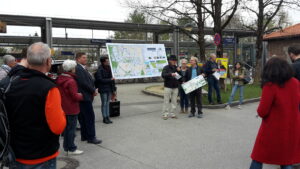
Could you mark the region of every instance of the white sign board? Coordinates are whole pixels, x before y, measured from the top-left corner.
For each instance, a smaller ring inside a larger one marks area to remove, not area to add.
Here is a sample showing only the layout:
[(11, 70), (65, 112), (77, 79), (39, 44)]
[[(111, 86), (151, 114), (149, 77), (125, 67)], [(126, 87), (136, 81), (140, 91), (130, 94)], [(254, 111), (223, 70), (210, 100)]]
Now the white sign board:
[(106, 43), (106, 45), (112, 70), (113, 76), (116, 79), (126, 79), (137, 78), (156, 77), (160, 76), (164, 66), (168, 64), (165, 48), (163, 44), (126, 44), (110, 43)]
[(182, 83), (182, 87), (186, 94), (187, 94), (207, 84), (207, 83), (203, 76), (201, 75), (200, 75), (196, 77), (183, 84)]

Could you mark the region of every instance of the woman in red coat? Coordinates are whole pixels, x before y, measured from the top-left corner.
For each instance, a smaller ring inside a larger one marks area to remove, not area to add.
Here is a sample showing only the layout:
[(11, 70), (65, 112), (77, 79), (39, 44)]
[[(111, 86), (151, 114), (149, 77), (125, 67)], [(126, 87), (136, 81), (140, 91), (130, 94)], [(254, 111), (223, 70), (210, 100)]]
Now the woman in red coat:
[(65, 61), (64, 61), (62, 67), (63, 65), (64, 72), (57, 79), (57, 84), (61, 94), (62, 100), (62, 107), (66, 115), (67, 123), (67, 125), (64, 132), (64, 138), (63, 147), (67, 154), (74, 155), (82, 154), (84, 152), (82, 151), (77, 149), (77, 147), (74, 142), (77, 122), (77, 117), (80, 111), (79, 107), (79, 103), (83, 98), (82, 94), (78, 93), (78, 89), (77, 84), (75, 80), (75, 72), (76, 62), (71, 60), (67, 60)]
[(273, 58), (269, 60), (264, 68), (262, 76), (262, 85), (263, 89), (260, 103), (257, 110), (258, 114), (262, 119), (262, 121), (255, 143), (251, 157), (253, 160), (249, 169), (262, 169), (262, 163), (281, 165), (281, 169), (292, 169), (292, 164), (300, 163), (300, 114), (299, 110), (300, 100), (300, 84), (297, 79), (293, 78), (293, 71), (290, 65), (285, 60), (278, 58)]

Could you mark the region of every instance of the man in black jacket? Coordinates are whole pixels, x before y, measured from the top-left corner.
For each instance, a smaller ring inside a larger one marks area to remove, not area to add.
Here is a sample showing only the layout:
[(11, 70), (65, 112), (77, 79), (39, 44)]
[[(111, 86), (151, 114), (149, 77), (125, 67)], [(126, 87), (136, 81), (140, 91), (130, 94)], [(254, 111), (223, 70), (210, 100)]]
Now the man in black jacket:
[(216, 62), (216, 56), (215, 54), (211, 54), (210, 56), (210, 60), (206, 62), (204, 69), (204, 71), (207, 77), (208, 85), (208, 100), (210, 104), (213, 104), (212, 95), (212, 88), (214, 88), (216, 92), (217, 96), (217, 100), (218, 104), (221, 104), (221, 98), (220, 94), (219, 83), (217, 79), (215, 78), (213, 74), (217, 71), (218, 67), (217, 63)]
[(297, 78), (300, 82), (300, 48), (298, 47), (299, 48), (295, 47), (289, 47), (288, 49), (288, 53), (293, 63), (292, 66), (294, 70), (295, 74), (295, 78)]
[[(169, 64), (164, 67), (162, 72), (162, 76), (164, 80), (164, 96), (163, 115), (163, 119), (166, 120), (168, 119), (170, 113), (170, 117), (173, 118), (177, 118), (177, 116), (175, 114), (177, 103), (178, 90), (179, 82), (176, 78), (177, 72), (179, 68), (176, 66), (177, 60), (176, 56), (175, 55), (171, 55), (168, 60), (169, 60)], [(171, 104), (170, 102), (171, 99)]]
[(80, 102), (80, 112), (78, 117), (81, 128), (81, 140), (84, 141), (88, 140), (88, 143), (96, 144), (100, 144), (102, 141), (97, 139), (96, 137), (95, 130), (95, 115), (92, 103), (93, 101), (94, 96), (96, 96), (96, 90), (94, 86), (94, 82), (92, 77), (91, 75), (86, 68), (87, 60), (87, 55), (84, 53), (80, 52), (76, 54), (76, 59), (77, 63), (76, 70), (77, 81), (79, 93), (82, 93), (83, 97), (83, 101)]
[[(204, 117), (203, 116), (202, 107), (202, 98), (201, 100), (202, 94), (202, 89), (201, 87), (197, 89), (190, 93), (189, 94), (190, 96), (191, 112), (189, 116), (190, 117), (194, 117), (195, 115), (196, 110), (195, 107), (196, 107), (195, 104), (197, 100), (197, 105), (198, 113), (197, 117), (200, 118)], [(188, 70), (187, 75), (187, 81), (188, 81), (200, 75), (203, 75), (204, 77), (204, 72), (202, 68), (198, 66), (198, 59), (195, 57), (191, 57), (190, 62), (191, 66)]]

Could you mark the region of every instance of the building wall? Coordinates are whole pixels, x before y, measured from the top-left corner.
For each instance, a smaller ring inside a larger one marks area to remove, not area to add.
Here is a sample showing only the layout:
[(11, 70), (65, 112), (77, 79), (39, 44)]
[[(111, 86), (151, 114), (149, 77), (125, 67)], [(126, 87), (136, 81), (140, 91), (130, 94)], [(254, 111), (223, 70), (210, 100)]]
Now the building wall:
[(292, 38), (288, 39), (284, 39), (268, 41), (268, 57), (271, 57), (275, 55), (281, 57), (288, 59), (289, 59), (287, 52), (288, 47), (293, 46), (300, 46), (300, 38)]

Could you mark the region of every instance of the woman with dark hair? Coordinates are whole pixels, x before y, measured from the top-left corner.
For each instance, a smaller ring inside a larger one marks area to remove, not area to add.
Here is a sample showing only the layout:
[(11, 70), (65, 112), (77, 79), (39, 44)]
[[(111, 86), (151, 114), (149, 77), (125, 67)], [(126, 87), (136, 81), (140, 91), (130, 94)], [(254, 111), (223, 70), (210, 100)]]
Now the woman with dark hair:
[(101, 109), (103, 117), (103, 123), (108, 124), (113, 122), (108, 118), (110, 117), (109, 110), (109, 103), (111, 99), (111, 98), (115, 96), (116, 88), (115, 84), (115, 80), (112, 75), (111, 69), (109, 63), (110, 65), (109, 58), (106, 56), (104, 56), (100, 58), (100, 60), (101, 64), (95, 74), (95, 84), (97, 89), (98, 87), (98, 92), (100, 93), (101, 103)]
[(243, 81), (245, 74), (245, 69), (242, 65), (241, 62), (236, 62), (234, 66), (233, 71), (230, 72), (230, 77), (232, 77), (233, 81), (233, 86), (231, 94), (229, 98), (229, 100), (226, 106), (226, 109), (230, 109), (230, 106), (236, 93), (239, 88), (240, 92), (240, 96), (238, 108), (241, 109), (241, 104), (243, 103), (244, 85), (244, 81)]
[(257, 110), (258, 114), (262, 119), (262, 121), (251, 156), (253, 160), (249, 169), (262, 169), (262, 163), (281, 165), (281, 169), (292, 169), (292, 165), (295, 164), (300, 163), (300, 114), (299, 110), (300, 98), (300, 84), (297, 79), (293, 78), (293, 71), (291, 66), (285, 60), (278, 58), (271, 58), (264, 67), (262, 75), (262, 96)]

